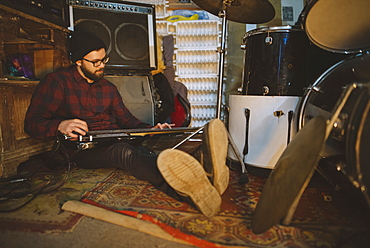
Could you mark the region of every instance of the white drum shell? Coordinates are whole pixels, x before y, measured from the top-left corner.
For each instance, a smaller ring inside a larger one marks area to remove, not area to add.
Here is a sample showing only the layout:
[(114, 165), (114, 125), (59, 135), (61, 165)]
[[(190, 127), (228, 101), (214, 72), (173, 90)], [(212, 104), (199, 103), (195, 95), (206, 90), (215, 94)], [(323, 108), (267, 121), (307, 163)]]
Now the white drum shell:
[[(266, 168), (270, 169), (274, 168), (276, 163), (288, 144), (288, 129), (290, 132), (290, 140), (293, 138), (297, 131), (296, 115), (301, 97), (295, 96), (265, 96), (243, 95), (230, 95), (229, 100), (230, 113), (229, 114), (229, 131), (242, 157), (245, 144), (246, 134), (246, 124), (245, 109), (248, 108), (250, 110), (248, 139), (248, 151), (243, 160), (246, 164), (258, 167)], [(289, 120), (288, 115), (289, 111), (293, 111), (293, 117), (291, 121), (289, 129)], [(230, 148), (229, 153), (230, 158), (236, 160), (234, 153)], [(273, 114), (277, 111), (282, 111), (283, 115), (278, 117)]]

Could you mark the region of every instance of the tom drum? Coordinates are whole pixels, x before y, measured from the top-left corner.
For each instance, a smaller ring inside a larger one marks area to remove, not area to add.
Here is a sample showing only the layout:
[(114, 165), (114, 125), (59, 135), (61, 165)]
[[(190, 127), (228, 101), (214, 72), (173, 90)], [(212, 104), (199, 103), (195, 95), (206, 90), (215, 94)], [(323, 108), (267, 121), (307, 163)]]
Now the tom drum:
[(242, 48), (245, 48), (245, 57), (242, 94), (247, 95), (260, 95), (283, 96), (287, 95), (298, 96), (302, 96), (306, 85), (306, 80), (307, 56), (309, 45), (309, 40), (304, 30), (299, 27), (293, 26), (279, 26), (275, 27), (265, 27), (249, 31), (244, 35)]

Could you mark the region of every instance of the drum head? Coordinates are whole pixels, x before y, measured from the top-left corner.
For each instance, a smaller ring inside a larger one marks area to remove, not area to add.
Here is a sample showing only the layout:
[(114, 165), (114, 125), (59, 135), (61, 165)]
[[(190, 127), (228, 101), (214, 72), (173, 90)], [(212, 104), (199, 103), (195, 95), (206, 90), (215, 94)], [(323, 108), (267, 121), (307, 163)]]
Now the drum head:
[(350, 1), (346, 0), (314, 0), (308, 7), (305, 15), (304, 22), (306, 32), (311, 41), (321, 48), (329, 51), (343, 53), (356, 53), (368, 50), (370, 49), (370, 13), (369, 15), (370, 4), (370, 0), (354, 0)]

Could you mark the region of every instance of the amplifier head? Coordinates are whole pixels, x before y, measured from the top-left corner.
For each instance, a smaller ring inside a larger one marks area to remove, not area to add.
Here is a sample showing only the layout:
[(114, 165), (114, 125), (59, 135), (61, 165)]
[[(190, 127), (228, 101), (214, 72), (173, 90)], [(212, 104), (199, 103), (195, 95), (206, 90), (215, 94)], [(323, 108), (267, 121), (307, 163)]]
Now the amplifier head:
[(106, 66), (106, 71), (135, 70), (143, 70), (148, 71), (156, 69), (157, 65), (156, 33), (155, 24), (155, 6), (147, 4), (121, 1), (88, 1), (70, 0), (69, 3), (72, 7), (71, 9), (73, 20), (71, 24), (71, 29), (77, 31), (82, 30), (90, 32), (101, 38), (107, 44), (107, 53), (110, 59)]
[(22, 12), (27, 14), (49, 22), (57, 25), (63, 27), (68, 27), (69, 17), (67, 2), (69, 0), (8, 0), (0, 0), (0, 4)]

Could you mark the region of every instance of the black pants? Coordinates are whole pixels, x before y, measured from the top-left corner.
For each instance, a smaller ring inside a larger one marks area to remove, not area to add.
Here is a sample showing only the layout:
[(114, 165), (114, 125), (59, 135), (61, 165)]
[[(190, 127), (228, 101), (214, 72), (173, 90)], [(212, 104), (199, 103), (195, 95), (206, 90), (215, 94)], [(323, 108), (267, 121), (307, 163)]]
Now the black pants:
[(74, 161), (76, 162), (77, 166), (88, 169), (105, 168), (120, 168), (129, 173), (138, 179), (150, 182), (154, 187), (170, 196), (176, 200), (189, 203), (189, 199), (178, 194), (165, 180), (158, 169), (156, 161), (157, 161), (157, 155), (152, 154), (143, 147), (136, 147), (124, 142), (119, 142), (113, 144), (101, 147), (97, 147), (80, 151), (76, 154)]

